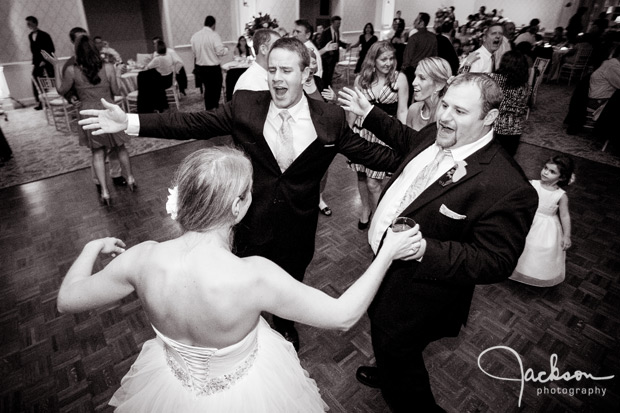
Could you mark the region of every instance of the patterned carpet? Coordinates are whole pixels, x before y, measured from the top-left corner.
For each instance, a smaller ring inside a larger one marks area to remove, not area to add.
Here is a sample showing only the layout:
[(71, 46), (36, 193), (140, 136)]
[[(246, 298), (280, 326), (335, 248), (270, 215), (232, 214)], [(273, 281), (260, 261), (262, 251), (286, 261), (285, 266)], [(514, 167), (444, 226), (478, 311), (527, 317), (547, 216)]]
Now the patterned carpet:
[[(13, 152), (13, 158), (0, 168), (0, 189), (35, 181), (89, 167), (91, 162), (91, 152), (87, 147), (79, 146), (76, 133), (70, 134), (56, 130), (54, 126), (48, 126), (44, 111), (36, 111), (31, 107), (7, 111), (8, 121), (2, 122), (1, 127), (8, 142)], [(161, 139), (153, 139), (133, 138), (126, 146), (131, 157), (157, 150), (186, 143), (187, 142)], [(198, 89), (192, 89), (182, 98), (181, 111), (194, 111), (203, 108), (203, 101)]]
[[(9, 121), (2, 124), (3, 131), (13, 151), (14, 158), (0, 168), (0, 188), (22, 184), (89, 167), (91, 158), (89, 149), (78, 145), (77, 136), (56, 131), (54, 127), (47, 125), (44, 113), (40, 111), (34, 111), (32, 107), (8, 111)], [(527, 143), (613, 166), (620, 167), (620, 157), (613, 151), (601, 152), (602, 142), (595, 140), (584, 134), (576, 136), (566, 135), (562, 124), (573, 87), (553, 84), (542, 84), (539, 90), (537, 105), (531, 112), (522, 141)], [(127, 145), (130, 155), (134, 156), (185, 143), (160, 139), (148, 139), (134, 138)], [(188, 112), (203, 109), (202, 97), (197, 89), (191, 88), (181, 102), (181, 111)], [(344, 84), (344, 75), (334, 81), (334, 88), (337, 92)]]

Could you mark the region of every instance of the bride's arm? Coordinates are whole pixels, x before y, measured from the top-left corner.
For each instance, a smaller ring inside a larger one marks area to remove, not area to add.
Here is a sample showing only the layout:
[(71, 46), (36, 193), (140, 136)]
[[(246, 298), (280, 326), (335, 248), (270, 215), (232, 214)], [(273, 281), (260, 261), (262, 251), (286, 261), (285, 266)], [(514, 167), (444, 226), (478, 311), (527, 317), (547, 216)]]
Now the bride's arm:
[(418, 259), (421, 236), (417, 227), (406, 232), (394, 233), (390, 230), (378, 255), (363, 275), (338, 298), (331, 297), (319, 290), (297, 281), (275, 264), (265, 259), (255, 258), (252, 264), (259, 272), (258, 280), (252, 295), (258, 299), (257, 305), (263, 310), (287, 319), (322, 328), (332, 328), (346, 330), (355, 325), (370, 304), (380, 285), (387, 270), (394, 259)]
[[(134, 291), (133, 274), (132, 268), (135, 268), (135, 262), (139, 259), (141, 247), (137, 246), (125, 252), (125, 245), (121, 240), (114, 238), (106, 238), (91, 241), (87, 244), (69, 270), (62, 283), (58, 293), (57, 306), (60, 313), (72, 313), (90, 310), (118, 300), (128, 295)], [(94, 264), (99, 254), (110, 254), (117, 257), (99, 272), (92, 274)]]

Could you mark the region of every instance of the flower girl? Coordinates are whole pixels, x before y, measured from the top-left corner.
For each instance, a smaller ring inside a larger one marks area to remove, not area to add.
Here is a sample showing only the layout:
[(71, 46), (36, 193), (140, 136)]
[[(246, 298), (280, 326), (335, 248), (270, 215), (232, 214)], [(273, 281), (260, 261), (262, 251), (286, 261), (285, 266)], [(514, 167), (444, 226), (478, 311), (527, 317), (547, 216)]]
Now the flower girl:
[(527, 237), (524, 250), (510, 279), (534, 286), (547, 287), (557, 285), (565, 279), (565, 252), (571, 245), (571, 223), (568, 205), (568, 198), (562, 187), (572, 183), (574, 179), (573, 171), (574, 167), (572, 159), (564, 155), (557, 155), (548, 160), (541, 171), (540, 180), (530, 180), (539, 195), (539, 205), (530, 230)]

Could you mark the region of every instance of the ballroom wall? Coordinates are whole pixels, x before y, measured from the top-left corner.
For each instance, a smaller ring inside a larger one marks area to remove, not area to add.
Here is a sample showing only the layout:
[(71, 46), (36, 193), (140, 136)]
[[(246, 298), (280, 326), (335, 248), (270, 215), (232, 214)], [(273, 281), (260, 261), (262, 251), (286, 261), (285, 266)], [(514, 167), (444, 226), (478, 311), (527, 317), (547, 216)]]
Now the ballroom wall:
[[(38, 16), (42, 30), (49, 32), (55, 43), (58, 56), (72, 56), (72, 48), (67, 35), (70, 27), (79, 26), (89, 29), (82, 0), (0, 0), (0, 63), (5, 67), (4, 72), (13, 96), (29, 104), (33, 100), (30, 82), (31, 58), (27, 37), (28, 31), (24, 18), (29, 15)], [(162, 33), (170, 47), (174, 47), (185, 62), (189, 73), (193, 67), (193, 58), (189, 43), (191, 35), (203, 27), (205, 17), (210, 14), (217, 18), (217, 30), (227, 45), (232, 49), (246, 22), (259, 12), (269, 13), (278, 19), (281, 25), (290, 31), (299, 15), (299, 2), (295, 0), (132, 0), (132, 4), (138, 1), (142, 6), (157, 3), (161, 12)], [(401, 10), (407, 26), (411, 26), (413, 20), (419, 11), (425, 11), (433, 16), (438, 7), (454, 5), (459, 22), (466, 22), (466, 16), (477, 11), (482, 4), (492, 8), (487, 0), (445, 0), (440, 3), (434, 0), (331, 0), (331, 14), (339, 14), (343, 19), (342, 27), (343, 41), (354, 42), (366, 22), (372, 22), (377, 30), (381, 29), (382, 10), (388, 5), (396, 10)], [(541, 18), (542, 26), (549, 30), (558, 25), (565, 26), (578, 4), (576, 0), (571, 8), (563, 7), (567, 0), (526, 0), (516, 1), (502, 0), (492, 6), (504, 11), (504, 15), (519, 24), (526, 24), (533, 17)], [(144, 24), (144, 12), (134, 20), (142, 22), (142, 28), (131, 36), (136, 38), (120, 40), (123, 48), (125, 42), (135, 44), (132, 48), (145, 48), (150, 51), (148, 38)], [(130, 16), (124, 15), (117, 24), (122, 27), (112, 26), (112, 30), (121, 29), (132, 21)]]
[(49, 33), (54, 41), (57, 56), (69, 56), (73, 54), (68, 32), (71, 27), (79, 26), (87, 28), (82, 1), (76, 0), (0, 0), (0, 54), (0, 63), (4, 68), (4, 73), (12, 96), (27, 104), (34, 100), (30, 78), (32, 69), (32, 55), (30, 51), (28, 38), (29, 30), (26, 25), (25, 18), (30, 15), (37, 17), (40, 29)]
[(571, 7), (564, 7), (568, 0), (525, 0), (513, 1), (507, 0), (491, 2), (487, 0), (450, 0), (439, 2), (435, 0), (417, 0), (413, 2), (409, 0), (395, 0), (395, 10), (401, 10), (407, 26), (410, 27), (418, 13), (425, 12), (431, 14), (431, 26), (434, 19), (435, 12), (441, 7), (454, 6), (456, 16), (460, 24), (465, 24), (468, 15), (478, 12), (480, 6), (486, 6), (489, 13), (494, 8), (499, 11), (503, 10), (503, 16), (509, 18), (518, 25), (526, 25), (533, 18), (540, 18), (541, 26), (550, 31), (559, 26), (565, 27), (569, 19), (575, 12), (579, 2), (573, 0)]

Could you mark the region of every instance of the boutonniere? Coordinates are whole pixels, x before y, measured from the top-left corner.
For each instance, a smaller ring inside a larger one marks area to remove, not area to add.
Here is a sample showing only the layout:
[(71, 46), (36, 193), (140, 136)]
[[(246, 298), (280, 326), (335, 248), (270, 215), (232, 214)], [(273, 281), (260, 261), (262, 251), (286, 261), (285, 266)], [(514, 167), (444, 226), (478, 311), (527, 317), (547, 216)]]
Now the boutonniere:
[(466, 169), (467, 162), (463, 160), (457, 161), (455, 165), (449, 170), (446, 173), (441, 179), (440, 177), (439, 184), (444, 187), (452, 183), (456, 183), (465, 176), (467, 172)]

